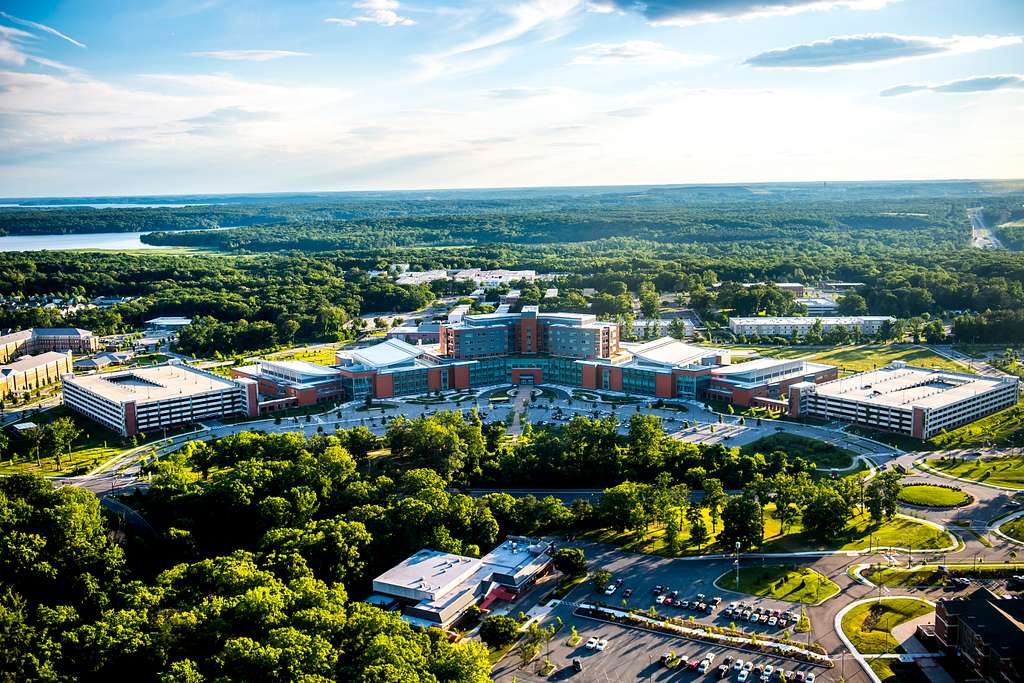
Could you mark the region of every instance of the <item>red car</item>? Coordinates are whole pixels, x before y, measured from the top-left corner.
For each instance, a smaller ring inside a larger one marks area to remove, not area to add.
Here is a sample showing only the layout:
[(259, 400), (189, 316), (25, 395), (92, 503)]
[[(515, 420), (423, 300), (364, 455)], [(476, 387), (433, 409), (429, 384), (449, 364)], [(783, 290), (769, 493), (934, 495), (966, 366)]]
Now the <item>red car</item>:
[(701, 662), (696, 658), (689, 660), (687, 668), (691, 670), (696, 670), (699, 666)]

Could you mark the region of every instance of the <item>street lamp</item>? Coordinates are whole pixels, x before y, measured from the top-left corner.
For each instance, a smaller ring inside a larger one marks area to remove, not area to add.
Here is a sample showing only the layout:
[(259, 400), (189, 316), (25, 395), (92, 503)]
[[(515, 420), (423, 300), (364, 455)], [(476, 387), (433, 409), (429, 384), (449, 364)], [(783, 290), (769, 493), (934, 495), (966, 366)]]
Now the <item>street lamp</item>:
[(735, 583), (738, 593), (739, 585), (739, 559), (738, 557), (741, 544), (737, 541), (735, 544), (735, 557), (734, 561), (735, 571)]

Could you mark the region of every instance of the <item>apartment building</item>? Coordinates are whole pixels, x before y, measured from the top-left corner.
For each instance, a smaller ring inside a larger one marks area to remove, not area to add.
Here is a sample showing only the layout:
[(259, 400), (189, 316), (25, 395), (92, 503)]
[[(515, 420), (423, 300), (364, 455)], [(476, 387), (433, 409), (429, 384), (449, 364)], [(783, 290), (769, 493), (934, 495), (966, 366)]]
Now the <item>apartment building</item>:
[(7, 364), (0, 365), (0, 398), (26, 393), (60, 381), (60, 376), (73, 371), (73, 360), (70, 352), (47, 351), (37, 355), (25, 355)]
[(20, 355), (53, 352), (63, 353), (68, 352), (83, 354), (96, 352), (100, 347), (99, 338), (90, 331), (78, 328), (33, 328), (28, 330), (17, 331), (0, 337), (0, 363), (6, 363)]
[(1024, 597), (1001, 597), (987, 587), (982, 587), (965, 598), (938, 599), (935, 604), (935, 636), (941, 647), (963, 668), (967, 678), (994, 683), (1019, 683), (1024, 680), (1024, 651), (1021, 647), (1024, 642)]
[(891, 316), (819, 316), (769, 317), (732, 317), (729, 322), (729, 329), (738, 336), (754, 335), (791, 337), (794, 333), (801, 337), (806, 336), (817, 322), (821, 323), (823, 333), (840, 326), (848, 331), (858, 330), (864, 336), (875, 336), (886, 321), (896, 321)]
[(1016, 404), (1019, 393), (1019, 381), (1015, 376), (991, 377), (908, 366), (905, 362), (897, 361), (883, 368), (820, 384), (796, 383), (789, 387), (789, 413), (794, 416), (805, 415), (862, 425), (877, 429), (905, 434), (921, 439), (930, 438), (944, 430), (950, 430)]
[(67, 374), (62, 376), (63, 402), (67, 407), (124, 436), (130, 436), (156, 429), (173, 428), (207, 419), (259, 415), (259, 408), (256, 382), (248, 379), (230, 379), (171, 360), (164, 364), (101, 374), (78, 376)]

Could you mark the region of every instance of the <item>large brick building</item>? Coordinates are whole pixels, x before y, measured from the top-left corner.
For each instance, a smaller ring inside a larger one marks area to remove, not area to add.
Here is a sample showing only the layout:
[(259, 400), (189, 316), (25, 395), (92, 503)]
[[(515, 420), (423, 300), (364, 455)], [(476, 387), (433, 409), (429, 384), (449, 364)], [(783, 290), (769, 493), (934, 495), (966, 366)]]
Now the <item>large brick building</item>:
[(438, 345), (415, 345), (393, 338), (369, 347), (338, 352), (338, 363), (331, 368), (309, 364), (260, 361), (258, 365), (233, 369), (234, 375), (257, 381), (264, 411), (286, 406), (423, 394), (429, 392), (510, 384), (553, 384), (666, 398), (701, 399), (709, 396), (746, 405), (775, 400), (792, 381), (822, 381), (835, 377), (835, 368), (801, 361), (764, 359), (731, 367), (729, 351), (685, 344), (669, 337), (633, 344), (620, 342), (617, 323), (598, 321), (594, 315), (566, 313), (540, 313), (535, 306), (525, 306), (522, 312), (467, 315), (451, 323), (441, 323)]
[(994, 683), (1019, 683), (1024, 680), (1024, 597), (1000, 597), (986, 587), (978, 589), (966, 598), (940, 599), (936, 602), (935, 619), (935, 636), (941, 647), (946, 650), (965, 671), (964, 678), (990, 681)]
[(0, 365), (0, 398), (32, 392), (42, 387), (58, 382), (63, 374), (72, 372), (73, 364), (71, 352), (46, 351), (37, 355), (25, 355), (9, 363)]

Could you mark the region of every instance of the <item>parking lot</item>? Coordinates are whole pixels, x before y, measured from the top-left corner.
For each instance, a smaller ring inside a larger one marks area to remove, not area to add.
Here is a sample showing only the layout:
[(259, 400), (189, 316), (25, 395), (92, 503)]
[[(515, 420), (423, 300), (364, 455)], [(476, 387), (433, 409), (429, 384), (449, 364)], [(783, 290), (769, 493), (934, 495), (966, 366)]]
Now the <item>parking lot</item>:
[[(624, 626), (602, 622), (574, 615), (572, 606), (566, 605), (556, 609), (555, 614), (563, 619), (564, 625), (538, 660), (520, 670), (518, 658), (514, 652), (503, 660), (493, 672), (494, 679), (500, 681), (562, 680), (585, 681), (648, 681), (719, 680), (718, 667), (730, 658), (728, 673), (724, 680), (739, 683), (739, 672), (735, 668), (736, 659), (753, 662), (751, 670), (745, 683), (760, 683), (756, 665), (787, 671), (787, 681), (797, 681), (792, 675), (815, 673), (815, 683), (832, 681), (834, 671), (791, 660)], [(546, 678), (536, 670), (546, 657), (556, 666), (555, 673)], [(715, 658), (709, 671), (702, 675), (695, 667), (709, 654), (713, 654)], [(589, 638), (605, 639), (608, 643), (603, 651), (586, 648)], [(662, 656), (671, 653), (679, 663), (671, 668), (661, 663)], [(576, 647), (567, 644), (573, 625), (581, 639)], [(577, 671), (573, 665), (573, 659), (579, 659), (583, 670)], [(780, 679), (773, 673), (770, 681), (777, 683)]]
[[(761, 683), (757, 665), (773, 667), (771, 683), (778, 683), (777, 670), (785, 670), (790, 683), (798, 682), (798, 673), (814, 673), (813, 683), (828, 683), (839, 680), (838, 671), (788, 659), (595, 620), (574, 614), (576, 604), (596, 601), (619, 607), (647, 610), (654, 607), (662, 616), (691, 617), (698, 623), (727, 627), (733, 624), (746, 633), (781, 636), (786, 629), (761, 622), (753, 623), (738, 616), (727, 617), (725, 613), (731, 602), (744, 603), (752, 610), (788, 612), (798, 618), (801, 606), (778, 600), (758, 598), (714, 586), (714, 580), (733, 567), (731, 560), (683, 561), (628, 553), (589, 544), (585, 550), (593, 566), (611, 571), (613, 582), (622, 581), (611, 595), (597, 594), (589, 583), (582, 585), (567, 596), (566, 601), (554, 610), (546, 623), (552, 623), (556, 616), (564, 621), (563, 627), (536, 661), (522, 670), (514, 652), (503, 660), (493, 672), (494, 680), (511, 681), (514, 675), (516, 680), (637, 681), (718, 680), (718, 667), (729, 657), (734, 658), (724, 679), (733, 683)], [(710, 614), (672, 605), (658, 604), (658, 595), (670, 595), (677, 590), (679, 602), (692, 602), (702, 593), (706, 604), (715, 597), (721, 597), (720, 605)], [(549, 678), (542, 677), (536, 667), (548, 656), (557, 669)], [(744, 682), (739, 681), (740, 672), (734, 669), (736, 659), (753, 662)], [(707, 654), (715, 654), (709, 672), (702, 674), (695, 669)], [(604, 651), (586, 648), (586, 642), (592, 637), (608, 641)], [(671, 652), (681, 662), (670, 668), (661, 663), (662, 656)], [(576, 627), (580, 640), (577, 646), (568, 645), (572, 625)], [(576, 671), (572, 665), (575, 658), (580, 660), (582, 671)], [(804, 639), (804, 634), (792, 634), (797, 642)], [(746, 567), (757, 561), (742, 560)]]

